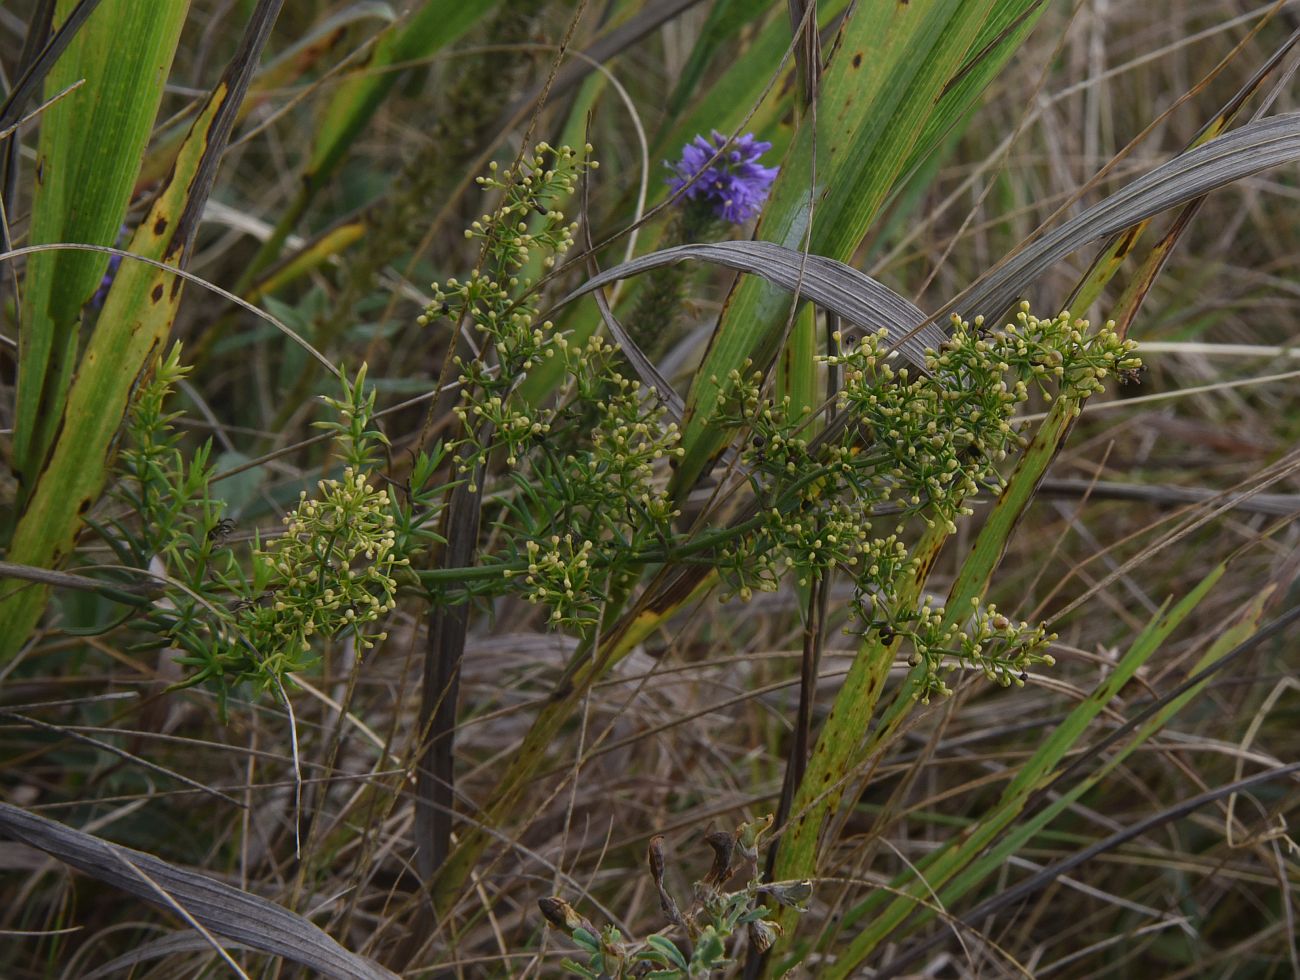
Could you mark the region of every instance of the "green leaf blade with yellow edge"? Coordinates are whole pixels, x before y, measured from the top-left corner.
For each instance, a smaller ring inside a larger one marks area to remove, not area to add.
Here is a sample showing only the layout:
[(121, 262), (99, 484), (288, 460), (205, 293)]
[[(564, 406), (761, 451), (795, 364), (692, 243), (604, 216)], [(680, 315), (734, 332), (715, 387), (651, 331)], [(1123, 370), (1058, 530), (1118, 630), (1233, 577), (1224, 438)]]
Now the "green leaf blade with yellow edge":
[[(67, 92), (43, 112), (34, 175), (30, 244), (69, 242), (115, 245), (156, 117), (188, 7), (186, 2), (157, 3), (153, 0), (103, 0), (46, 77), (46, 98)], [(20, 358), (14, 440), (15, 469), (20, 482), (19, 503), (25, 502), (56, 435), (56, 424), (76, 363), (83, 309), (99, 288), (109, 262), (107, 254), (82, 250), (60, 250), (37, 253), (29, 258), (20, 314)], [(73, 11), (76, 2), (64, 0), (56, 6), (55, 29)]]

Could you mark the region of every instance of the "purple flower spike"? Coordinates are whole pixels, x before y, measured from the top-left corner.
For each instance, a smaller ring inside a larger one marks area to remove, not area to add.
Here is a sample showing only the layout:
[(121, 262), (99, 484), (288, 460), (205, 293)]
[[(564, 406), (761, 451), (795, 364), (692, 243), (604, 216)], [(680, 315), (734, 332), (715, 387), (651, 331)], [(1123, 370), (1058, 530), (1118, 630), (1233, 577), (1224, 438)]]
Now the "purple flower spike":
[[(681, 159), (675, 163), (664, 161), (675, 174), (667, 180), (674, 193), (685, 188), (685, 198), (699, 201), (709, 207), (718, 217), (735, 224), (743, 223), (759, 212), (779, 171), (778, 167), (764, 167), (758, 161), (760, 156), (772, 147), (770, 142), (756, 141), (752, 132), (730, 142), (725, 135), (713, 129), (711, 142), (700, 135), (683, 147)], [(709, 161), (721, 150), (721, 155), (709, 166)]]

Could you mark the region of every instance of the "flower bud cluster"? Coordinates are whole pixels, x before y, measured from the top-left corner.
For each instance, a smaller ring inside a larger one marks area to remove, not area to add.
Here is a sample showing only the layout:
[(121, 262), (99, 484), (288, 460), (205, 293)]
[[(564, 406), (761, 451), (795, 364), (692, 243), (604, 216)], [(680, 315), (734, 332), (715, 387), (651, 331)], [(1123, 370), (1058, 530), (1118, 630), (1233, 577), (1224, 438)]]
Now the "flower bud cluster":
[(989, 681), (1004, 687), (1022, 687), (1028, 678), (1027, 669), (1038, 664), (1050, 666), (1056, 662), (1046, 650), (1057, 637), (1042, 626), (1012, 620), (1001, 614), (993, 603), (981, 608), (976, 598), (972, 603), (972, 612), (965, 622), (955, 621), (943, 608), (923, 606), (905, 620), (898, 620), (889, 628), (897, 635), (907, 637), (912, 646), (909, 662), (918, 669), (913, 697), (925, 704), (934, 696), (949, 696), (952, 692), (943, 677), (959, 669), (979, 671)]
[(640, 382), (623, 375), (616, 365), (619, 351), (597, 334), (582, 349), (570, 344), (566, 350), (574, 396), (573, 407), (587, 406), (568, 418), (575, 421), (584, 416), (589, 445), (586, 450), (566, 453), (566, 479), (640, 511), (659, 527), (675, 517), (661, 482), (656, 480), (668, 460), (682, 456), (678, 424), (664, 421), (666, 411), (654, 389), (645, 389)]
[(458, 465), (462, 472), (470, 472), (493, 446), (503, 446), (506, 451), (505, 463), (512, 467), (518, 465), (519, 457), (528, 451), (530, 442), (546, 436), (550, 431), (549, 413), (542, 409), (532, 410), (516, 406), (514, 400), (494, 393), (466, 399), (467, 403), (455, 407), (453, 411), (467, 429), (473, 431), (492, 431), (493, 439), (486, 445), (470, 446), (468, 452), (462, 453)]
[(316, 496), (301, 492), (298, 507), (283, 519), (285, 533), (254, 553), (254, 579), (261, 591), (262, 600), (241, 610), (236, 626), (258, 652), (261, 670), (278, 677), (303, 668), (312, 661), (312, 638), (351, 630), (363, 650), (386, 638), (382, 631), (371, 632), (366, 628), (395, 607), (397, 586), (393, 569), (409, 564), (409, 558), (396, 553), (395, 503), (387, 490), (375, 490), (364, 476), (348, 466), (340, 479), (319, 480)]
[(128, 447), (121, 458), (124, 469), (146, 480), (126, 480), (121, 491), (146, 519), (152, 541), (144, 555), (163, 557), (168, 573), (166, 600), (153, 606), (141, 626), (164, 637), (166, 643), (182, 651), (177, 661), (191, 669), (183, 684), (209, 683), (215, 688), (221, 712), (232, 689), (245, 683), (262, 690), (285, 687), (291, 674), (313, 663), (312, 642), (350, 631), (364, 650), (385, 637), (375, 624), (395, 607), (396, 571), (437, 535), (430, 528), (440, 506), (441, 488), (429, 486), (444, 457), (441, 445), (416, 455), (400, 502), (394, 492), (374, 489), (365, 472), (387, 440), (373, 424), (375, 393), (366, 387), (364, 364), (353, 379), (341, 371), (342, 395), (324, 398), (336, 417), (316, 425), (333, 432), (345, 464), (341, 477), (319, 481), (315, 495), (302, 490), (296, 509), (283, 519), (284, 532), (240, 561), (227, 540), (235, 524), (209, 496), (208, 446), (198, 448), (186, 468), (162, 406), (175, 381), (184, 376), (177, 348), (141, 388), (128, 425)]
[[(538, 144), (533, 154), (526, 156), (515, 166), (501, 172), (495, 162), (489, 165), (489, 175), (476, 177), (477, 184), (486, 189), (501, 191), (501, 202), (495, 210), (484, 214), (465, 231), (465, 238), (482, 240), (488, 254), (498, 265), (498, 271), (517, 270), (527, 264), (534, 249), (545, 253), (543, 264), (548, 268), (554, 265), (555, 257), (564, 253), (571, 247), (577, 223), (566, 223), (565, 215), (557, 206), (558, 202), (571, 196), (582, 171), (599, 167), (596, 161), (586, 161), (570, 146), (553, 147), (543, 142)], [(587, 156), (593, 151), (589, 144), (583, 148)]]
[(528, 565), (522, 572), (505, 571), (506, 579), (516, 583), (529, 603), (547, 605), (552, 610), (548, 621), (554, 625), (587, 625), (598, 611), (598, 598), (604, 575), (597, 576), (593, 553), (597, 545), (589, 539), (576, 539), (573, 534), (552, 535), (545, 543), (530, 539), (524, 544)]
[(528, 576), (510, 575), (508, 585), (523, 590), (525, 599), (551, 607), (551, 623), (584, 627), (591, 623), (610, 579), (637, 553), (671, 538), (674, 510), (663, 486), (667, 460), (680, 455), (678, 427), (664, 421), (665, 409), (639, 382), (626, 378), (616, 367), (617, 350), (597, 335), (583, 345), (562, 345), (569, 376), (568, 400), (555, 414), (548, 429), (536, 440), (528, 459), (529, 475), (518, 474), (517, 484), (526, 484), (528, 503), (516, 502), (513, 507), (520, 528), (512, 536), (513, 564), (527, 563)]
[[(420, 320), (426, 323), (437, 315), (473, 327), (482, 350), (456, 361), (462, 399), (453, 410), (461, 422), (463, 437), (455, 444), (457, 469), (462, 473), (493, 472), (486, 464), (497, 458), (509, 469), (501, 503), (516, 520), (496, 529), (503, 549), (487, 563), (504, 563), (505, 585), (533, 603), (549, 606), (555, 625), (589, 625), (611, 578), (619, 576), (634, 554), (667, 541), (675, 512), (662, 488), (668, 459), (679, 454), (677, 425), (666, 424), (658, 396), (622, 374), (616, 365), (621, 355), (600, 337), (574, 345), (548, 321), (537, 322), (537, 295), (524, 267), (548, 267), (572, 244), (575, 225), (566, 222), (557, 202), (572, 193), (581, 172), (597, 165), (583, 162), (573, 149), (540, 144), (536, 152), (503, 173), (495, 167), (477, 182), (500, 197), (496, 208), (471, 224), (465, 236), (482, 243), (482, 261), (468, 279), (434, 283), (434, 300)], [(567, 379), (557, 406), (531, 404), (519, 391), (523, 381), (543, 360), (561, 358)]]
[(471, 472), (498, 447), (505, 446), (509, 466), (516, 465), (533, 439), (546, 436), (549, 423), (542, 412), (519, 408), (515, 391), (529, 371), (564, 348), (551, 320), (539, 322), (533, 280), (521, 272), (538, 258), (547, 269), (572, 246), (576, 223), (566, 223), (558, 202), (572, 194), (579, 174), (598, 165), (580, 158), (578, 152), (567, 146), (555, 148), (544, 142), (516, 165), (502, 172), (494, 162), (488, 175), (477, 178), (479, 186), (499, 194), (498, 206), (472, 223), (465, 237), (482, 242), (481, 264), (464, 280), (449, 278), (445, 284), (432, 283), (433, 301), (417, 320), (424, 325), (441, 316), (457, 324), (467, 324), (475, 331), (482, 351), (491, 350), (494, 356), (455, 357), (462, 400), (455, 410), (467, 436), (458, 446), (460, 472)]
[(956, 517), (970, 512), (962, 503), (985, 483), (996, 481), (996, 465), (1019, 438), (1011, 423), (1014, 408), (1028, 397), (1024, 381), (1002, 377), (1003, 363), (960, 321), (954, 321), (952, 335), (943, 352), (929, 357), (931, 377), (905, 367), (894, 369), (885, 348), (889, 333), (883, 329), (864, 337), (852, 351), (824, 358), (827, 363), (842, 367), (844, 379), (838, 405), (859, 419), (857, 436), (869, 446), (853, 460), (861, 481), (870, 482), (879, 501), (894, 500), (909, 514), (920, 514), (927, 523), (943, 522), (951, 533)]
[[(898, 597), (915, 572), (904, 538), (908, 516), (954, 532), (956, 517), (971, 513), (966, 500), (985, 487), (1000, 489), (999, 462), (1026, 443), (1013, 417), (1033, 386), (1049, 395), (1049, 383), (1076, 408), (1110, 376), (1134, 374), (1140, 365), (1131, 342), (1120, 340), (1112, 323), (1095, 332), (1067, 312), (1050, 319), (1035, 318), (1023, 306), (1015, 320), (996, 332), (954, 317), (948, 339), (939, 350), (928, 352), (925, 372), (895, 365), (884, 328), (820, 360), (843, 371), (837, 408), (854, 418), (835, 440), (813, 453), (805, 436), (807, 419), (790, 419), (789, 401), (775, 402), (762, 396), (762, 377), (746, 368), (730, 373), (718, 421), (746, 431), (742, 458), (762, 507), (749, 532), (719, 548), (717, 562), (731, 593), (747, 600), (755, 589), (774, 590), (787, 572), (803, 585), (817, 572), (837, 565), (855, 579), (863, 621), (885, 634), (911, 637), (917, 664), (926, 664), (918, 697), (947, 692), (940, 674), (959, 667), (978, 670), (998, 684), (1019, 684), (1029, 664), (1051, 662), (1041, 651), (1050, 640), (1041, 628), (1012, 623), (991, 607), (950, 622), (942, 610), (902, 608)], [(899, 516), (891, 534), (873, 534), (871, 513), (887, 505)]]
[[(1110, 320), (1094, 333), (1087, 320), (1076, 318), (1067, 310), (1047, 320), (1032, 315), (1027, 302), (1021, 304), (1013, 321), (998, 330), (986, 332), (983, 317), (976, 317), (975, 330), (980, 335), (976, 345), (980, 353), (993, 352), (998, 356), (1003, 373), (1011, 372), (1023, 380), (1034, 384), (1048, 402), (1059, 396), (1048, 387), (1049, 382), (1059, 386), (1059, 395), (1073, 400), (1076, 415), (1083, 399), (1104, 390), (1104, 381), (1109, 377), (1126, 378), (1141, 368), (1141, 360), (1134, 355), (1137, 343), (1119, 338), (1114, 322)], [(947, 351), (932, 355), (932, 369), (948, 369)]]

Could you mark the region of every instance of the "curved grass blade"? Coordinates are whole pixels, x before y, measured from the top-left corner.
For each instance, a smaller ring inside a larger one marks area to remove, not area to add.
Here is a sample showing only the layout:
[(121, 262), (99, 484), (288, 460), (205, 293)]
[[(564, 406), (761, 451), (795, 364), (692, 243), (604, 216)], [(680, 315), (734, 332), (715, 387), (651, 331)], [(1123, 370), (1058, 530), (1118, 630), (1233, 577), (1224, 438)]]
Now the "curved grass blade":
[(832, 258), (809, 254), (771, 242), (755, 241), (686, 244), (647, 254), (599, 273), (557, 304), (562, 305), (600, 287), (660, 266), (686, 261), (705, 261), (754, 275), (815, 304), (864, 329), (891, 328), (891, 341), (910, 362), (923, 368), (925, 349), (938, 347), (947, 338), (942, 329), (925, 322), (930, 319), (919, 307), (860, 271)]
[[(1199, 197), (1184, 205), (1171, 227), (1152, 248), (1132, 277), (1124, 295), (1112, 312), (1121, 336), (1125, 335), (1143, 300), (1177, 244), (1204, 202), (1206, 197)], [(1081, 310), (1088, 309), (1136, 246), (1152, 219), (1145, 219), (1114, 237), (1100, 252), (1080, 280), (1066, 304), (1067, 308)], [(1269, 58), (1200, 131), (1185, 149), (1191, 149), (1220, 136), (1238, 117), (1248, 101), (1261, 87), (1266, 79), (1277, 69), (1300, 40), (1300, 30), (1296, 30)], [(1275, 97), (1291, 79), (1291, 72), (1284, 72), (1271, 88)], [(1267, 22), (1265, 17), (1254, 29), (1258, 30)]]
[(1269, 168), (1300, 159), (1300, 113), (1288, 113), (1254, 121), (1192, 149), (1159, 166), (1111, 196), (1020, 250), (959, 295), (952, 305), (966, 319), (980, 314), (995, 320), (1010, 309), (1026, 288), (1060, 259), (1090, 243), (1122, 231), (1154, 215), (1194, 199), (1216, 189)]
[[(172, 912), (177, 905), (203, 927), (254, 948), (305, 966), (324, 976), (346, 980), (395, 980), (396, 975), (370, 960), (346, 950), (308, 920), (272, 902), (200, 874), (180, 868), (151, 855), (123, 847), (5, 803), (0, 803), (0, 834), (44, 852), (99, 881), (107, 883), (147, 903)], [(159, 885), (169, 900), (164, 900), (153, 886)]]

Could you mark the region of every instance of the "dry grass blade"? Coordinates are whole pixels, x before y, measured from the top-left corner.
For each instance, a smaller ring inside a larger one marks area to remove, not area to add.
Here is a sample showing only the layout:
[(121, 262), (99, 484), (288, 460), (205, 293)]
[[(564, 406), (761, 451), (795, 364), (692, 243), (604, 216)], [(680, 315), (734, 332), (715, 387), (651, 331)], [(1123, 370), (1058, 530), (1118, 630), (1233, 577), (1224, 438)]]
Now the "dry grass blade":
[[(450, 848), (454, 795), (454, 749), (456, 714), (460, 687), (460, 676), (470, 612), (468, 604), (450, 606), (438, 604), (432, 610), (428, 630), (420, 721), (425, 740), (417, 764), (416, 813), (416, 865), (425, 881), (444, 863)], [(480, 473), (473, 490), (463, 483), (454, 489), (447, 507), (442, 531), (447, 542), (441, 558), (443, 568), (468, 568), (473, 564), (479, 531), (482, 495)]]
[[(1171, 506), (1193, 504), (1217, 503), (1233, 493), (1206, 488), (1171, 485), (1155, 485), (1063, 478), (1048, 478), (1039, 483), (1038, 494), (1065, 497), (1141, 501)], [(1249, 495), (1238, 494), (1230, 506), (1242, 512), (1278, 516), (1300, 515), (1300, 495), (1255, 493)]]
[(158, 907), (170, 908), (136, 870), (163, 888), (171, 900), (183, 907), (199, 924), (215, 933), (313, 969), (324, 976), (344, 980), (392, 980), (396, 975), (367, 959), (347, 951), (312, 923), (276, 904), (210, 878), (174, 866), (151, 855), (116, 845), (7, 804), (0, 803), (0, 830), (6, 837), (28, 844), (93, 877)]
[(1300, 113), (1288, 113), (1252, 122), (1174, 158), (1022, 249), (964, 291), (951, 305), (966, 318), (982, 315), (995, 320), (1012, 306), (1027, 287), (1063, 257), (1085, 245), (1121, 231), (1145, 219), (1261, 171), (1300, 158)]
[(31, 98), (36, 92), (47, 74), (102, 0), (82, 0), (61, 24), (58, 30), (14, 84), (4, 102), (0, 104), (0, 130), (7, 129), (18, 121)]
[(827, 257), (809, 254), (767, 241), (736, 241), (680, 245), (645, 255), (598, 274), (557, 304), (561, 306), (601, 286), (659, 267), (685, 261), (703, 261), (756, 275), (795, 294), (797, 298), (808, 300), (864, 330), (886, 325), (897, 331), (888, 342), (914, 364), (923, 368), (925, 350), (939, 347), (947, 337), (941, 329), (926, 321), (930, 319), (921, 309), (882, 284), (845, 263)]

